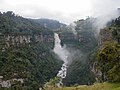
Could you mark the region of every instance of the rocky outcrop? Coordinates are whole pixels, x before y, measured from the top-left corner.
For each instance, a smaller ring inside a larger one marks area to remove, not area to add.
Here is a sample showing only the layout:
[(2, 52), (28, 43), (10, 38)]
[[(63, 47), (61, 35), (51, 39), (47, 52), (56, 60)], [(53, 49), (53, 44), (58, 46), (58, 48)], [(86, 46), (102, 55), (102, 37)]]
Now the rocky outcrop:
[(54, 38), (53, 35), (49, 34), (37, 34), (33, 35), (23, 34), (7, 34), (3, 35), (0, 35), (0, 39), (1, 45), (2, 43), (5, 47), (6, 48), (13, 46), (17, 46), (23, 44), (24, 45), (25, 44), (29, 44), (33, 42), (37, 42), (35, 43), (39, 42), (39, 43), (43, 42), (47, 43), (45, 42), (54, 42)]
[(24, 80), (22, 79), (16, 79), (16, 78), (8, 80), (3, 80), (3, 76), (0, 76), (0, 86), (3, 87), (7, 87), (7, 88), (11, 87), (13, 82), (18, 81), (16, 82), (24, 83)]
[(78, 36), (73, 34), (74, 33), (68, 33), (70, 32), (67, 33), (63, 34), (65, 33), (60, 33), (59, 35), (61, 40), (75, 40), (73, 41), (78, 40)]
[(101, 75), (102, 77), (102, 73), (101, 70), (99, 70), (97, 66), (98, 66), (96, 62), (94, 62), (91, 68), (91, 70), (94, 74), (95, 76), (96, 82), (102, 82)]
[[(106, 46), (111, 43), (117, 42), (116, 38), (114, 37), (113, 32), (114, 29), (110, 27), (111, 28), (105, 28), (100, 30), (99, 39), (99, 49), (100, 51)], [(97, 61), (93, 63), (92, 67), (92, 71), (94, 74), (96, 78), (96, 81), (99, 82), (108, 81), (108, 77), (105, 70), (104, 72), (101, 70), (100, 61)]]
[(105, 29), (101, 29), (99, 37), (99, 45), (102, 46), (107, 42), (113, 42), (115, 40), (113, 36), (112, 31), (110, 28), (103, 28)]

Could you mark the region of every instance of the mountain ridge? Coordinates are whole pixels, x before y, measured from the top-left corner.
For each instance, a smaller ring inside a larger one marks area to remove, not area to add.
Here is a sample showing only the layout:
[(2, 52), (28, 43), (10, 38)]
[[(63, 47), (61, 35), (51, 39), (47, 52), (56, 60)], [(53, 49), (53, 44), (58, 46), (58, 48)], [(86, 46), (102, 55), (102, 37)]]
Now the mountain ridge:
[(36, 22), (49, 29), (56, 29), (61, 28), (66, 26), (66, 24), (65, 24), (53, 19), (42, 18), (38, 19), (31, 19)]

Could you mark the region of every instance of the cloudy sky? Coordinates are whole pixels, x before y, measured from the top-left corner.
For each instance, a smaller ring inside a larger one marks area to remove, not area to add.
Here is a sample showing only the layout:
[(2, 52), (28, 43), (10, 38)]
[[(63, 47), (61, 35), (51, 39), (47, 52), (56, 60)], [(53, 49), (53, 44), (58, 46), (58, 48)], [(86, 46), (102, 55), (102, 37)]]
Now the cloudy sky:
[(119, 8), (120, 4), (120, 0), (0, 0), (0, 11), (3, 12), (8, 11), (12, 11), (24, 17), (31, 18), (46, 18), (55, 19), (65, 23), (70, 23), (74, 21), (82, 18), (86, 18), (88, 16), (100, 16), (106, 14), (108, 14), (117, 8)]

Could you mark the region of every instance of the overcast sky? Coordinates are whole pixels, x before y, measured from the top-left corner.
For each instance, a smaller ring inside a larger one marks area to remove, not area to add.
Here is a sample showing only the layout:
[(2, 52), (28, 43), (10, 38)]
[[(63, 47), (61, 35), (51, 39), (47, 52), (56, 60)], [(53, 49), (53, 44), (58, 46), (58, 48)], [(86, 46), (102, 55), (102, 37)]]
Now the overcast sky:
[(109, 14), (112, 10), (114, 10), (120, 6), (120, 0), (0, 0), (0, 10), (1, 12), (12, 11), (21, 16), (29, 18), (46, 18), (55, 19), (65, 23), (70, 23), (74, 21), (82, 18), (86, 18), (88, 16), (100, 16), (105, 14)]

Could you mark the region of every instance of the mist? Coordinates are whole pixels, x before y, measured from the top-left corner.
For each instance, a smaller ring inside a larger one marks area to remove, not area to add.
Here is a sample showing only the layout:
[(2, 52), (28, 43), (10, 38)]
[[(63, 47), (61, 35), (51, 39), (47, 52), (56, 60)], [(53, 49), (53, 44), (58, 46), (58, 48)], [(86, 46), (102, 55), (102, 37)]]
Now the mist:
[(95, 23), (93, 24), (97, 27), (97, 31), (98, 33), (101, 31), (99, 30), (103, 28), (107, 26), (105, 25), (110, 21), (118, 17), (120, 14), (118, 10), (120, 4), (120, 0), (106, 0), (102, 1), (96, 0), (92, 0), (92, 5), (91, 3), (92, 7), (91, 11), (92, 15), (91, 13), (92, 17), (93, 17), (97, 19)]
[(75, 30), (76, 24), (74, 22), (67, 26), (67, 28), (75, 35), (77, 35), (77, 31)]
[[(50, 0), (52, 1), (46, 0), (14, 0), (11, 1), (7, 0), (0, 0), (0, 11), (4, 12), (9, 11), (13, 11), (13, 12), (28, 18), (47, 18), (59, 20), (61, 22), (68, 24), (72, 23), (72, 22), (80, 19), (84, 19), (88, 16), (97, 17), (106, 17), (111, 13), (118, 8), (119, 8), (120, 2), (120, 0), (103, 0), (105, 1), (99, 0), (56, 0)], [(111, 15), (110, 16), (111, 18)]]
[(55, 37), (55, 43), (53, 51), (54, 51), (65, 64), (68, 64), (68, 57), (70, 54), (68, 50), (67, 51), (65, 44), (62, 48), (61, 43), (61, 41), (58, 35), (58, 34), (55, 33), (54, 39)]

